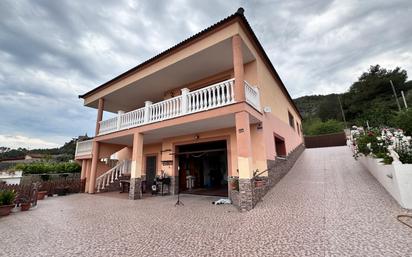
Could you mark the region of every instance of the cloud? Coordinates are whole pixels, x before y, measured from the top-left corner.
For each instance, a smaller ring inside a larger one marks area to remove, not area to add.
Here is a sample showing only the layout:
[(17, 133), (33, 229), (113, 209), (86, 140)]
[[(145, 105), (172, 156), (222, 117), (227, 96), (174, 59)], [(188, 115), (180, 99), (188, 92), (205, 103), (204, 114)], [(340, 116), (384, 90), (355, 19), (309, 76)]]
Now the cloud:
[[(356, 1), (305, 0), (275, 1), (262, 0), (248, 1), (194, 1), (184, 0), (134, 1), (130, 0), (108, 1), (31, 1), (27, 0), (19, 1), (0, 1), (0, 114), (0, 134), (11, 136), (6, 143), (20, 144), (18, 137), (38, 139), (33, 145), (61, 144), (78, 135), (86, 133), (93, 134), (96, 110), (84, 107), (77, 96), (86, 92), (233, 13), (240, 6), (244, 6), (246, 16), (293, 98), (307, 94), (322, 94), (345, 91), (370, 65), (378, 63), (390, 69), (400, 66), (408, 71), (412, 71), (412, 15), (412, 5), (409, 0), (378, 1)], [(0, 146), (6, 144), (5, 137), (0, 137)]]
[(37, 138), (31, 138), (19, 135), (1, 135), (0, 133), (0, 141), (2, 144), (2, 146), (4, 146), (15, 149), (20, 147), (23, 148), (31, 149), (36, 148), (54, 148), (59, 146), (59, 144), (54, 143), (44, 140)]

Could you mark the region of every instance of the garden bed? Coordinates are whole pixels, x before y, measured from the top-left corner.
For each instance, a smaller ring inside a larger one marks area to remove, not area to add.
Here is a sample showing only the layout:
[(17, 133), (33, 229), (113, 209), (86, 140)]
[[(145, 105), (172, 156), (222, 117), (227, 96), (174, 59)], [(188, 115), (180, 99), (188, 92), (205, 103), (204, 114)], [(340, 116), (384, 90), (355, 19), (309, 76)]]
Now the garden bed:
[(378, 181), (387, 191), (403, 208), (412, 209), (412, 139), (410, 135), (405, 135), (401, 129), (389, 128), (371, 129), (365, 130), (362, 128), (354, 127), (351, 131), (351, 137), (350, 146), (354, 153), (354, 157), (360, 161), (365, 167)]
[(408, 209), (412, 209), (412, 164), (403, 164), (398, 162), (394, 162), (388, 166), (380, 162), (383, 160), (379, 159), (373, 158), (369, 156), (359, 156), (358, 159), (362, 164), (377, 180), (396, 201), (404, 208)]

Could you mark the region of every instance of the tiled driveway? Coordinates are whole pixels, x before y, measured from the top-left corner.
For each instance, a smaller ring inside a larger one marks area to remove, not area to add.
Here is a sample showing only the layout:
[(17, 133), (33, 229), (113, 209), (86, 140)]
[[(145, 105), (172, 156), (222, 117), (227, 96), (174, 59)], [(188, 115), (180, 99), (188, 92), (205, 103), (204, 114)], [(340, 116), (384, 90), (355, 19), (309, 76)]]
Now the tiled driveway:
[(25, 213), (17, 213), (5, 218), (0, 219), (0, 255), (9, 256), (226, 256), (412, 256), (412, 230), (396, 221), (396, 215), (403, 212), (396, 203), (374, 179), (354, 160), (346, 146), (335, 148), (313, 149), (306, 150), (288, 175), (283, 178), (276, 187), (269, 192), (255, 209), (247, 213), (239, 213), (231, 206), (215, 206), (210, 203), (213, 199), (209, 197), (183, 196), (184, 207), (174, 207), (176, 197), (157, 197), (136, 201), (131, 201), (119, 198), (119, 194), (93, 195), (81, 194), (47, 199), (40, 202), (38, 209)]

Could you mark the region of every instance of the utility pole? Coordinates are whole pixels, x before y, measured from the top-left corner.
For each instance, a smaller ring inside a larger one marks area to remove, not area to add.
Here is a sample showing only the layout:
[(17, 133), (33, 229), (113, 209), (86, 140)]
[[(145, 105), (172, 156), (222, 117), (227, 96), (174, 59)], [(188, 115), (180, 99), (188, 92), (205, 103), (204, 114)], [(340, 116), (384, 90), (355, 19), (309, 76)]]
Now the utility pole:
[(338, 100), (342, 115), (345, 126), (346, 129), (347, 127), (347, 125), (345, 116), (341, 102), (339, 95), (338, 96)]
[(397, 96), (394, 85), (393, 84), (392, 80), (390, 80), (390, 83), (394, 94), (395, 98), (399, 111), (401, 111), (401, 109), (399, 101), (397, 97)]
[(402, 90), (401, 93), (406, 110), (407, 109), (408, 109), (407, 103), (405, 98), (404, 93)]

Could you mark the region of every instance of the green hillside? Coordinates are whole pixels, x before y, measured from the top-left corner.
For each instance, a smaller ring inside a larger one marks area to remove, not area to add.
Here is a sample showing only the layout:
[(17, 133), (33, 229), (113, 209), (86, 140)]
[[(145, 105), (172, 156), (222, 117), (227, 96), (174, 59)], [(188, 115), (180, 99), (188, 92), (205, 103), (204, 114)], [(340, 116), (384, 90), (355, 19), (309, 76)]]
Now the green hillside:
[(407, 72), (401, 68), (397, 68), (393, 70), (388, 70), (377, 65), (371, 66), (368, 71), (363, 73), (349, 88), (348, 91), (342, 94), (317, 95), (305, 96), (294, 99), (297, 106), (305, 120), (304, 127), (308, 128), (308, 123), (315, 121), (323, 121), (332, 120), (343, 121), (342, 114), (339, 104), (339, 99), (341, 100), (342, 106), (347, 122), (348, 126), (356, 124), (365, 126), (367, 120), (371, 126), (396, 126), (396, 118), (399, 113), (398, 107), (391, 86), (390, 81), (391, 79), (395, 87), (401, 108), (405, 110), (403, 100), (401, 97), (401, 90), (405, 95), (407, 103), (412, 107), (412, 81), (408, 81)]

